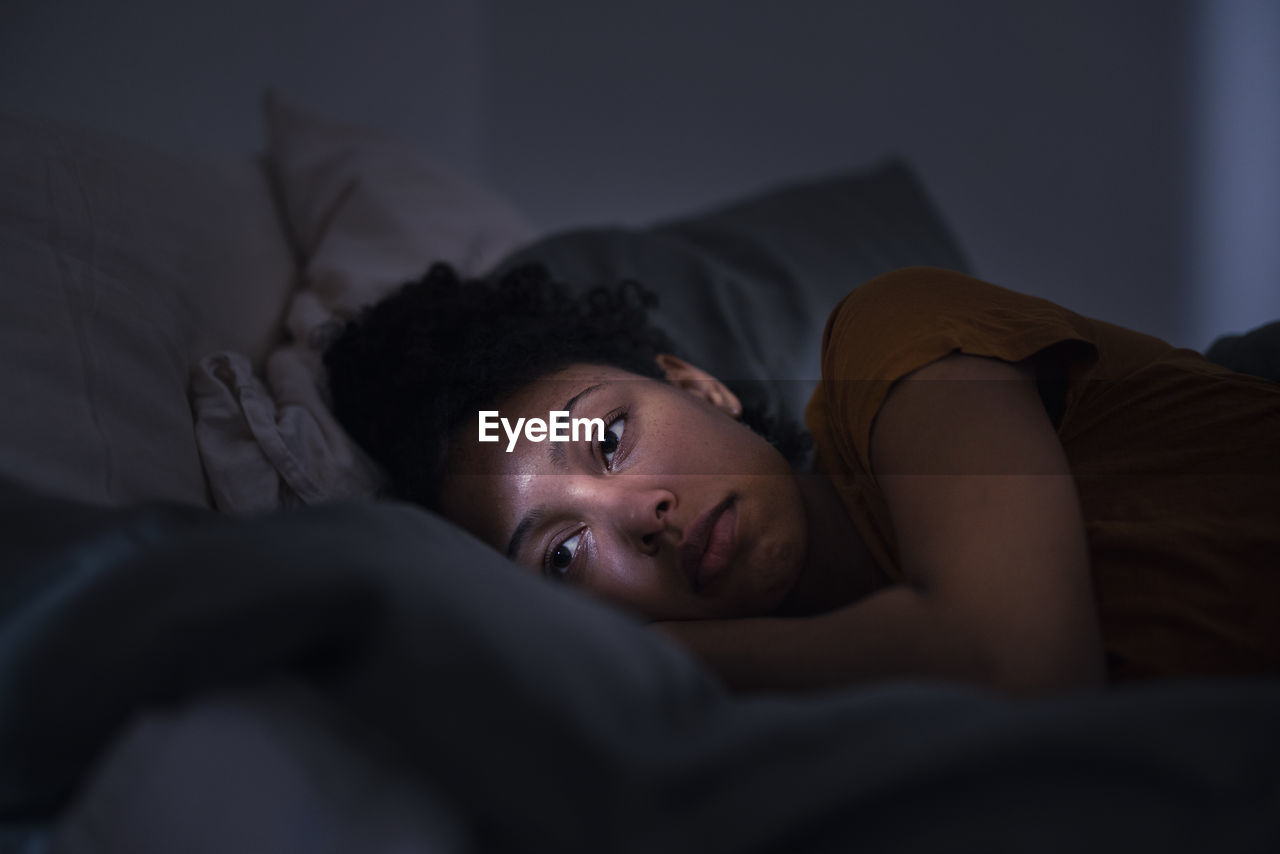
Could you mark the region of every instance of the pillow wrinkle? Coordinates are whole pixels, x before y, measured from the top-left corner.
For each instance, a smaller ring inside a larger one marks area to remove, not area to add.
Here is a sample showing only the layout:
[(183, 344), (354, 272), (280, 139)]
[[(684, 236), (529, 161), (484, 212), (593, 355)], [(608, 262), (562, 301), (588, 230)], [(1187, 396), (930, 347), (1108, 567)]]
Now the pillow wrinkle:
[(270, 395), (251, 374), (245, 374), (241, 365), (243, 381), (237, 382), (235, 389), (245, 420), (254, 439), (262, 449), (267, 460), (285, 481), (294, 495), (304, 503), (319, 500), (321, 491), (307, 474), (290, 447), (290, 442), (295, 440), (306, 426), (298, 424), (296, 418), (290, 425), (287, 410), (277, 408)]
[(286, 317), (286, 327), (293, 340), (311, 343), (319, 341), (318, 333), (322, 334), (334, 321), (334, 316), (311, 289), (300, 290), (288, 307)]
[(258, 382), (251, 374), (246, 376), (236, 363), (244, 358), (238, 354), (221, 353), (209, 355), (192, 369), (191, 384), (192, 404), (196, 422), (196, 440), (214, 503), (219, 509), (252, 512), (290, 504), (290, 497), (283, 493), (288, 486), (279, 476), (253, 431), (250, 418), (245, 411), (247, 398), (252, 398), (252, 389), (244, 388)]
[(197, 442), (217, 508), (228, 513), (262, 512), (281, 506), (318, 503), (336, 497), (373, 497), (383, 481), (375, 465), (352, 447), (326, 409), (298, 347), (277, 351), (268, 363), (268, 387), (254, 373), (247, 357), (229, 351), (211, 354), (200, 361), (193, 372), (191, 386), (197, 425)]
[(308, 229), (304, 249), (306, 257), (313, 257), (319, 252), (325, 240), (341, 217), (350, 200), (358, 191), (361, 180), (358, 176), (350, 179), (336, 191), (334, 199), (325, 205), (315, 218), (314, 228)]
[[(349, 438), (333, 416), (316, 377), (322, 375), (319, 353), (311, 347), (301, 344), (279, 350), (269, 359), (266, 378), (282, 413), (277, 420), (289, 430), (282, 431), (291, 451), (290, 460), (300, 467), (298, 480), (289, 480), (301, 497), (311, 503), (338, 497), (370, 497), (379, 493), (384, 479), (380, 469)], [(315, 479), (305, 478), (315, 486), (313, 493), (299, 488), (306, 471)]]

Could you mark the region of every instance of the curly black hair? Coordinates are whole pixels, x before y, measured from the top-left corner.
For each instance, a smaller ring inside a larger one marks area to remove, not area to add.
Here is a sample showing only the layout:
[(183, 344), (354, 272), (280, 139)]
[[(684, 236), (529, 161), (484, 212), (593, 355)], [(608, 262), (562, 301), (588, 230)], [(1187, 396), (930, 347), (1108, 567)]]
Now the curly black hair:
[[(334, 414), (353, 439), (387, 471), (394, 496), (434, 509), (456, 431), (478, 410), (491, 409), (523, 386), (575, 363), (607, 365), (650, 378), (663, 378), (655, 359), (660, 354), (677, 352), (667, 335), (649, 321), (648, 310), (657, 304), (657, 296), (632, 280), (574, 295), (540, 264), (521, 265), (494, 279), (463, 280), (449, 264), (436, 263), (419, 279), (408, 283), (346, 324), (328, 344), (323, 356)], [(744, 405), (743, 421), (773, 443), (795, 465), (809, 452), (809, 436), (791, 420), (771, 416), (750, 387), (734, 387)]]

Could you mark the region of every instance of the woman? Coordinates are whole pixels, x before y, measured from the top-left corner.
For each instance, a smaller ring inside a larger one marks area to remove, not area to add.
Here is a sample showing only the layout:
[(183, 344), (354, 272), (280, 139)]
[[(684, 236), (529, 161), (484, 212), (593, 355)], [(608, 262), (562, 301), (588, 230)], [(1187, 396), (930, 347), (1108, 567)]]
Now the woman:
[[(390, 473), (397, 495), (440, 511), (533, 572), (568, 581), (651, 620), (690, 647), (733, 688), (804, 690), (897, 676), (957, 679), (1020, 693), (1064, 691), (1143, 676), (1280, 671), (1280, 387), (1218, 368), (1191, 352), (950, 271), (922, 268), (885, 275), (854, 290), (833, 312), (823, 336), (823, 376), (805, 415), (817, 449), (814, 471), (799, 474), (763, 433), (794, 457), (795, 432), (763, 420), (730, 387), (672, 354), (670, 343), (646, 321), (645, 292), (630, 284), (572, 299), (537, 266), (518, 269), (496, 283), (460, 282), (450, 268), (438, 266), (349, 325), (326, 355), (336, 413), (352, 434)], [(555, 442), (511, 427), (557, 414), (601, 421), (593, 440)], [(480, 441), (484, 428), (505, 418), (501, 441)]]

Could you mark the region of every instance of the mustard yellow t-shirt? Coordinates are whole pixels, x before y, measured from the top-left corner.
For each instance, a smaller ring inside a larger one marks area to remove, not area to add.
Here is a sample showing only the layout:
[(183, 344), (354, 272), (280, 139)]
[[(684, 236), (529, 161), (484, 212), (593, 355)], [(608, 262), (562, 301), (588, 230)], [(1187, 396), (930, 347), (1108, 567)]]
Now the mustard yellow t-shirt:
[(887, 576), (901, 579), (893, 523), (869, 461), (872, 422), (896, 379), (954, 352), (1018, 362), (1032, 358), (1045, 402), (1069, 461), (1082, 507), (1110, 678), (1280, 671), (1280, 384), (1231, 372), (1186, 349), (955, 272), (930, 268), (911, 268), (881, 276), (854, 290), (838, 305), (827, 322), (822, 344), (822, 380), (807, 408), (806, 420), (815, 440), (817, 467), (832, 477), (851, 519)]

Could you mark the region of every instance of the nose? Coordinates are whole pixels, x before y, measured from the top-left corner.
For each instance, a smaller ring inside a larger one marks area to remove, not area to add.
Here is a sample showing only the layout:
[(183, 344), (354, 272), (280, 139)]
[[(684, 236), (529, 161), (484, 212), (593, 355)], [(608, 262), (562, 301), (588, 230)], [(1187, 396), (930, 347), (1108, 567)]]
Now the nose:
[(620, 478), (613, 481), (618, 490), (611, 500), (613, 521), (619, 532), (639, 550), (646, 554), (655, 554), (659, 547), (662, 533), (669, 529), (669, 517), (676, 504), (675, 496), (667, 489), (625, 482), (627, 479)]

